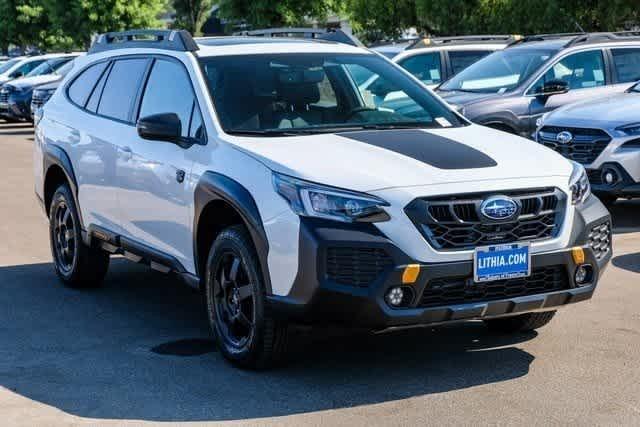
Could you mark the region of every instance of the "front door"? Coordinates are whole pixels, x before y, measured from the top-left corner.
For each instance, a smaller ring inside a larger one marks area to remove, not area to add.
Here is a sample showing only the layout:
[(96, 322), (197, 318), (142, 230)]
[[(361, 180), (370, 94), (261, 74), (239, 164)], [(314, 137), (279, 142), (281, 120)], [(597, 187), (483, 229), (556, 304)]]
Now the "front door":
[[(170, 142), (143, 139), (136, 134), (132, 139), (129, 147), (128, 160), (122, 167), (119, 174), (120, 184), (118, 195), (122, 221), (128, 235), (134, 240), (175, 258), (187, 269), (192, 265), (193, 235), (191, 230), (194, 187), (197, 183), (189, 179), (197, 146), (185, 148)], [(181, 119), (183, 137), (200, 137), (202, 122), (189, 77), (183, 65), (175, 59), (153, 59), (136, 119), (163, 113), (175, 113)]]

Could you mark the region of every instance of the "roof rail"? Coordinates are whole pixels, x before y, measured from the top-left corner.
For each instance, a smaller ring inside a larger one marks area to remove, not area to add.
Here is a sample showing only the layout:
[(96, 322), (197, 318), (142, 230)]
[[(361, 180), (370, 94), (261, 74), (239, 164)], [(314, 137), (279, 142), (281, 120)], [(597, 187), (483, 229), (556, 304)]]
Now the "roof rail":
[(300, 27), (296, 28), (292, 27), (282, 27), (280, 28), (273, 28), (253, 30), (247, 30), (235, 33), (233, 34), (236, 35), (258, 37), (294, 37), (298, 38), (302, 37), (307, 38), (317, 38), (317, 36), (329, 32), (325, 29)]
[(184, 30), (160, 30), (148, 29), (146, 30), (133, 30), (118, 32), (112, 32), (101, 34), (96, 38), (88, 52), (88, 54), (118, 49), (135, 48), (153, 48), (176, 51), (193, 52), (199, 49), (196, 43), (193, 39), (190, 33)]
[(552, 33), (548, 34), (544, 34), (528, 35), (521, 38), (510, 43), (509, 46), (531, 42), (551, 40), (566, 38), (573, 38), (584, 35), (586, 33)]
[(471, 44), (494, 43), (501, 43), (499, 42), (510, 44), (519, 40), (523, 37), (519, 35), (470, 35), (468, 36), (436, 37), (432, 38), (430, 37), (422, 38), (417, 40), (407, 48), (407, 50), (420, 48), (431, 47), (439, 45)]
[(340, 43), (360, 47), (365, 47), (355, 36), (346, 33), (340, 29), (331, 29), (307, 28), (303, 27), (297, 28), (290, 28), (284, 27), (282, 28), (276, 28), (244, 31), (234, 34), (236, 35), (252, 37), (266, 37), (299, 38)]
[(584, 43), (598, 43), (617, 42), (631, 40), (640, 40), (640, 31), (623, 31), (621, 32), (608, 32), (586, 33), (577, 36), (567, 43), (565, 47), (568, 47)]

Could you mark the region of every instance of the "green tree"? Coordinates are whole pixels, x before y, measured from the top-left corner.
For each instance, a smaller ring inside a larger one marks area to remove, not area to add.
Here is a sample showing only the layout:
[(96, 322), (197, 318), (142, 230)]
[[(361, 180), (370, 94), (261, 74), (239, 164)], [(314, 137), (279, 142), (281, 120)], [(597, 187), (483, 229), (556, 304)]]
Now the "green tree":
[(175, 28), (184, 29), (195, 35), (201, 35), (202, 26), (208, 17), (214, 2), (213, 0), (173, 0), (173, 4), (176, 14), (176, 18), (172, 26)]
[(345, 0), (344, 9), (348, 14), (353, 28), (360, 38), (367, 41), (373, 41), (386, 38), (396, 38), (405, 30), (409, 28), (418, 26), (416, 0), (398, 0), (394, 1), (382, 0)]
[(277, 1), (271, 0), (219, 0), (221, 16), (233, 20), (243, 20), (254, 28), (260, 28), (303, 25), (309, 19), (315, 19), (323, 22), (331, 11), (337, 10), (337, 3), (332, 0), (281, 0)]

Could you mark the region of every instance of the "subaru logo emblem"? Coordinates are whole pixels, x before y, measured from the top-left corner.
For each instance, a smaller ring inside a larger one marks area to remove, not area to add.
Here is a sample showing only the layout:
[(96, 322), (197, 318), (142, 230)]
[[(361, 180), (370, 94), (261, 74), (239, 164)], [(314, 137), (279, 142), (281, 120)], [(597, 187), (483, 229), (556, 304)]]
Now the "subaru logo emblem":
[(518, 210), (518, 206), (514, 200), (505, 196), (495, 196), (497, 197), (492, 197), (483, 201), (480, 208), (482, 215), (491, 220), (504, 220), (509, 219), (515, 216)]
[(557, 142), (561, 144), (566, 144), (570, 143), (573, 139), (573, 136), (571, 132), (567, 131), (563, 131), (559, 133), (558, 133), (556, 137)]

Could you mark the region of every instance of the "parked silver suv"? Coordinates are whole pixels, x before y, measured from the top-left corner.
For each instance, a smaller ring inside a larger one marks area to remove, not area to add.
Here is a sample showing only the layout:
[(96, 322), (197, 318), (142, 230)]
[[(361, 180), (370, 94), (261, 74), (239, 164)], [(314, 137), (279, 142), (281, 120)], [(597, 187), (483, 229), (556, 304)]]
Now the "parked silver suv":
[(540, 126), (536, 134), (537, 141), (555, 150), (570, 159), (583, 164), (587, 169), (593, 191), (606, 203), (612, 204), (619, 197), (640, 197), (640, 115), (640, 82), (624, 93), (569, 105), (546, 115), (540, 121)]

